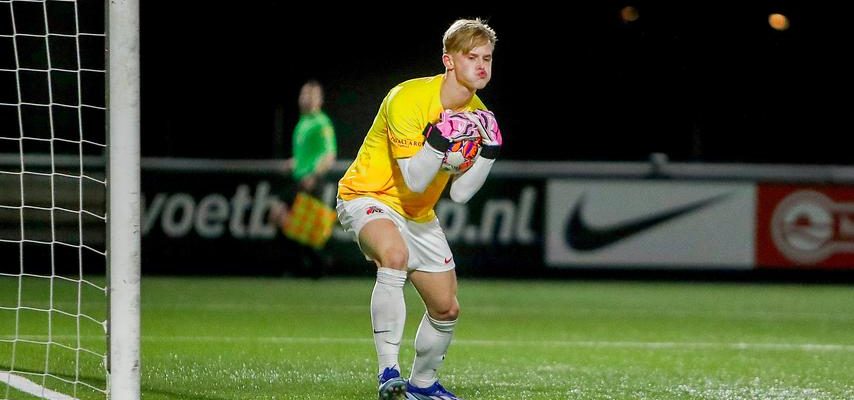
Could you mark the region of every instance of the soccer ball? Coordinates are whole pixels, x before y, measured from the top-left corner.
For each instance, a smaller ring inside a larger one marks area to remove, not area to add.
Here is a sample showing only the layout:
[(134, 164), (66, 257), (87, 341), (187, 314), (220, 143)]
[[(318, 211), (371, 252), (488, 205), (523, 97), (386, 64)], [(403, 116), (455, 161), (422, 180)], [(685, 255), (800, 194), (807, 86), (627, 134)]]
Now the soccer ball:
[(479, 153), (481, 148), (481, 138), (469, 139), (457, 142), (453, 142), (446, 152), (441, 165), (442, 169), (452, 174), (462, 174), (472, 166), (476, 157)]

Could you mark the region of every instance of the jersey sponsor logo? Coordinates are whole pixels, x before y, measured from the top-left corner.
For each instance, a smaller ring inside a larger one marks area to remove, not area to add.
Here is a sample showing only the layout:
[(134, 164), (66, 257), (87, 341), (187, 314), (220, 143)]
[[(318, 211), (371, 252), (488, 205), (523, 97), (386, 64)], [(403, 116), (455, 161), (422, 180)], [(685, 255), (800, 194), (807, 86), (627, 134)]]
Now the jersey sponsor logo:
[(595, 227), (589, 224), (582, 216), (586, 201), (583, 195), (576, 204), (569, 218), (565, 234), (566, 243), (572, 248), (579, 251), (594, 251), (611, 245), (654, 227), (698, 210), (720, 201), (730, 194), (724, 194), (694, 202), (678, 207), (618, 223), (602, 227)]
[(380, 208), (377, 206), (371, 206), (366, 209), (366, 215), (371, 215), (375, 213), (384, 213), (384, 210)]
[(395, 137), (391, 137), (390, 140), (394, 143), (399, 146), (408, 147), (418, 147), (422, 146), (423, 142), (423, 141), (416, 140), (410, 139), (403, 139)]

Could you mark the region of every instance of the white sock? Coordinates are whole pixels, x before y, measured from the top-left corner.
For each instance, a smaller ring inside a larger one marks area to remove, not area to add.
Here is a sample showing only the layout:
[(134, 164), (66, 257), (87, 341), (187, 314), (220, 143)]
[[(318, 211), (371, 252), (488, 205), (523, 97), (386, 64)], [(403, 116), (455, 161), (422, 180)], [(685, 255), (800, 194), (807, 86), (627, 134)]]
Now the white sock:
[(410, 383), (417, 387), (428, 387), (437, 381), (437, 371), (442, 365), (453, 336), (454, 329), (457, 321), (439, 321), (431, 318), (426, 312), (419, 326), (415, 342), (416, 355), (410, 378)]
[(389, 367), (399, 369), (398, 359), (401, 339), (403, 334), (406, 312), (403, 290), (408, 272), (394, 269), (380, 267), (377, 272), (377, 277), (371, 299), (371, 317), (375, 343), (378, 359), (380, 375), (384, 369)]

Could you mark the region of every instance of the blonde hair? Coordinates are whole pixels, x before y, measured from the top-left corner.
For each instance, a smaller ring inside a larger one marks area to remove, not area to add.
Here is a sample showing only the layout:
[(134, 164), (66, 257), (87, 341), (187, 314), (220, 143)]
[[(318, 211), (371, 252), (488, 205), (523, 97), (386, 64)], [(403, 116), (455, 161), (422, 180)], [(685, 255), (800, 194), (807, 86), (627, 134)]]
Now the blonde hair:
[(497, 38), (495, 31), (479, 18), (474, 19), (460, 19), (456, 21), (448, 28), (443, 37), (443, 53), (448, 54), (458, 52), (466, 53), (477, 47), (490, 43), (495, 46)]

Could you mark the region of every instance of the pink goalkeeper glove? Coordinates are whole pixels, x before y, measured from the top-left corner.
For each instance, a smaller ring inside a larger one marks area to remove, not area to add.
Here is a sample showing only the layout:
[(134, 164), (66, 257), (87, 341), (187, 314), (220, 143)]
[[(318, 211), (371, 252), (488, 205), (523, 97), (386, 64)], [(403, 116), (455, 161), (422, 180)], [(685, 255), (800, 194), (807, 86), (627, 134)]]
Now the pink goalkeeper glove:
[(428, 123), (423, 133), (428, 144), (434, 149), (440, 152), (444, 152), (449, 148), (452, 143), (470, 139), (475, 139), (480, 136), (478, 129), (475, 123), (463, 113), (456, 114), (449, 110), (440, 113), (440, 121), (434, 124)]
[(481, 110), (476, 110), (473, 112), (468, 114), (470, 120), (475, 123), (482, 138), (482, 143), (487, 146), (501, 146), (503, 142), (501, 132), (494, 115), (491, 111)]
[(451, 142), (457, 142), (469, 139), (477, 138), (479, 135), (476, 125), (461, 113), (457, 114), (449, 110), (440, 113), (440, 121), (435, 124), (435, 127), (441, 132), (441, 136)]

